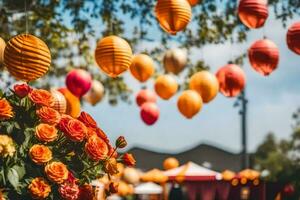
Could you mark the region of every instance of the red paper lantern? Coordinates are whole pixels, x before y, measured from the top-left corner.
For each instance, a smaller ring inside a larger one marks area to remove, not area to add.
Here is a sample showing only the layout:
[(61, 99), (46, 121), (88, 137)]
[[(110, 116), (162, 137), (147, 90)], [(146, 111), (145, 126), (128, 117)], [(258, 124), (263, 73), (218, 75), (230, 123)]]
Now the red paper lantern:
[(88, 91), (91, 87), (92, 82), (92, 78), (90, 74), (86, 71), (81, 69), (74, 69), (67, 74), (66, 81), (66, 85), (67, 87), (75, 96), (80, 97), (87, 93)]
[(159, 116), (159, 109), (157, 105), (155, 103), (151, 102), (146, 102), (141, 106), (141, 110), (140, 114), (143, 121), (148, 125), (152, 125), (158, 120)]
[(286, 38), (288, 47), (291, 51), (295, 52), (295, 53), (300, 55), (300, 22), (296, 22), (288, 29), (287, 36)]
[(234, 97), (238, 95), (244, 89), (246, 81), (246, 78), (243, 70), (238, 66), (234, 64), (229, 64), (220, 68), (216, 74), (217, 78), (219, 82), (220, 91), (224, 96), (229, 97)]
[(243, 24), (249, 28), (255, 29), (258, 28), (262, 27), (265, 23), (265, 22), (268, 17), (268, 8), (266, 0), (241, 0), (238, 7), (238, 13), (239, 17)]
[(289, 184), (285, 185), (285, 186), (283, 190), (283, 192), (284, 196), (288, 196), (288, 197), (292, 196), (295, 192), (295, 189), (293, 185), (292, 184)]
[(146, 102), (149, 102), (156, 103), (157, 99), (157, 98), (156, 94), (152, 91), (147, 89), (142, 89), (144, 90), (140, 90), (136, 97), (136, 102), (138, 106), (140, 106)]
[(275, 43), (270, 40), (266, 39), (262, 39), (257, 41), (253, 44), (252, 45), (248, 51), (248, 56), (252, 67), (259, 73), (265, 76), (269, 75), (271, 73), (277, 68), (279, 60), (279, 51)]

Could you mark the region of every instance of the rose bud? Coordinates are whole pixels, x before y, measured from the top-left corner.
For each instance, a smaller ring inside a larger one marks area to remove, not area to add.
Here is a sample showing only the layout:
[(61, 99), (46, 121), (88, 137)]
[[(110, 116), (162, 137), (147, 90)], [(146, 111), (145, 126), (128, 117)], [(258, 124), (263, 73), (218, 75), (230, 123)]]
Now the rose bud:
[(32, 89), (30, 86), (25, 83), (21, 84), (17, 84), (13, 86), (15, 87), (13, 88), (15, 93), (18, 97), (22, 98), (28, 95), (29, 93)]
[(133, 156), (133, 155), (129, 153), (125, 153), (122, 157), (122, 163), (123, 163), (128, 166), (134, 166), (136, 162), (136, 161)]
[(118, 190), (119, 184), (115, 182), (111, 182), (109, 185), (109, 192), (112, 194), (114, 194), (118, 192)]
[(123, 136), (119, 136), (117, 140), (116, 139), (116, 144), (115, 144), (117, 148), (125, 148), (127, 146), (127, 142)]

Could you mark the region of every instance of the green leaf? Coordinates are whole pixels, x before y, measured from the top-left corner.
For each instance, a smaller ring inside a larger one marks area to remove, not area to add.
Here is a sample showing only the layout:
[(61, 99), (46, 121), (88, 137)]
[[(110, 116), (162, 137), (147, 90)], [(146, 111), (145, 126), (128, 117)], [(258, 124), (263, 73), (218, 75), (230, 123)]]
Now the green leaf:
[(11, 185), (12, 185), (16, 190), (19, 184), (19, 179), (20, 181), (19, 175), (16, 169), (12, 168), (11, 167), (8, 171), (7, 176), (7, 178)]
[(24, 176), (26, 172), (25, 171), (25, 166), (23, 165), (15, 165), (14, 167), (13, 165), (13, 170), (14, 168), (17, 172), (19, 176), (19, 179), (22, 179)]

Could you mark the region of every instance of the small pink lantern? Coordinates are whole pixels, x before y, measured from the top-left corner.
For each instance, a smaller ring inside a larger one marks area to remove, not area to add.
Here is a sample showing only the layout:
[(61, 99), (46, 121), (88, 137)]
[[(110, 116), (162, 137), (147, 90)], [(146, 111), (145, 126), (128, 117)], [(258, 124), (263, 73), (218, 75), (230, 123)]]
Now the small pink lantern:
[(291, 27), (290, 26), (288, 30), (286, 39), (288, 47), (290, 50), (299, 55), (300, 55), (300, 22), (296, 22)]
[(147, 89), (144, 89), (139, 91), (136, 97), (136, 102), (138, 106), (140, 106), (146, 102), (151, 102), (156, 103), (157, 99), (157, 98), (156, 94), (152, 91)]
[(238, 8), (238, 13), (239, 17), (243, 24), (249, 28), (255, 29), (263, 26), (268, 17), (268, 10), (267, 1), (265, 0), (240, 0), (240, 2)]
[(262, 39), (257, 41), (253, 44), (252, 45), (248, 51), (248, 55), (251, 65), (255, 71), (256, 70), (259, 73), (265, 76), (267, 76), (271, 73), (277, 68), (279, 60), (279, 52), (278, 48), (275, 43), (270, 40), (266, 39)]
[(73, 94), (78, 97), (81, 97), (88, 92), (91, 87), (92, 83), (92, 78), (90, 74), (86, 71), (81, 69), (74, 69), (68, 73), (66, 79), (66, 85), (69, 90)]
[(157, 105), (155, 103), (151, 102), (146, 102), (141, 106), (141, 110), (140, 113), (141, 117), (145, 124), (150, 125), (148, 126), (152, 125), (158, 120), (159, 116), (159, 109)]
[(244, 71), (238, 66), (234, 64), (229, 64), (222, 67), (217, 71), (216, 76), (219, 82), (220, 90), (220, 91), (224, 96), (229, 97), (234, 97), (240, 94), (240, 92), (244, 89), (246, 81), (246, 79)]

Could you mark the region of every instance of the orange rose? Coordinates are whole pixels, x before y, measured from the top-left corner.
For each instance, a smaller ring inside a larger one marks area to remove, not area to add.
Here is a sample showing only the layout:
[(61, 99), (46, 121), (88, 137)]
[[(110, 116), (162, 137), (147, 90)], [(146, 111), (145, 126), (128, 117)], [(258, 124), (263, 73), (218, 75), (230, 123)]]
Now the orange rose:
[(59, 130), (63, 131), (64, 133), (66, 130), (66, 128), (69, 121), (73, 119), (74, 118), (70, 116), (65, 114), (62, 114), (61, 117), (60, 121), (58, 125)]
[(52, 153), (50, 149), (47, 146), (36, 144), (32, 146), (29, 151), (29, 154), (33, 162), (34, 162), (39, 165), (49, 162), (52, 158)]
[(108, 147), (107, 143), (103, 140), (95, 135), (94, 135), (90, 137), (85, 145), (85, 150), (88, 155), (91, 159), (95, 161), (104, 160), (108, 155), (109, 150)]
[(37, 105), (42, 106), (46, 106), (50, 107), (55, 104), (54, 103), (55, 100), (50, 92), (47, 91), (42, 89), (34, 89), (36, 90), (32, 90), (29, 94), (29, 97), (31, 101), (35, 103)]
[(32, 89), (28, 84), (24, 83), (22, 84), (18, 84), (14, 85), (14, 91), (17, 96), (21, 98), (22, 98), (28, 95), (29, 93)]
[(42, 107), (36, 111), (37, 114), (40, 119), (43, 123), (46, 123), (51, 125), (55, 125), (59, 123), (60, 121), (60, 117), (61, 119), (60, 113), (54, 109), (49, 107), (44, 106)]
[(41, 177), (38, 177), (33, 179), (28, 187), (29, 192), (31, 195), (33, 199), (44, 199), (48, 197), (51, 191), (51, 188), (47, 182)]
[(45, 168), (45, 174), (47, 175), (48, 179), (55, 183), (60, 184), (64, 182), (68, 177), (68, 172), (69, 174), (67, 167), (63, 163), (59, 162), (52, 162), (48, 164), (47, 164)]
[(47, 124), (43, 124), (43, 123), (37, 126), (35, 131), (35, 135), (37, 138), (39, 140), (43, 142), (50, 142), (54, 141), (57, 137), (58, 136), (57, 133), (58, 132), (56, 128), (53, 126)]
[(76, 119), (70, 119), (64, 124), (63, 125), (63, 131), (66, 137), (73, 141), (78, 142), (82, 141), (86, 136), (88, 131), (86, 127), (83, 123)]
[(85, 112), (81, 112), (80, 116), (78, 117), (78, 121), (79, 120), (84, 123), (87, 127), (95, 128), (97, 127), (97, 123), (96, 122), (89, 114)]
[(98, 136), (99, 137), (105, 141), (107, 143), (109, 143), (109, 140), (107, 136), (103, 130), (99, 128), (96, 128), (95, 131)]
[(132, 154), (126, 153), (122, 156), (122, 161), (125, 165), (130, 166), (134, 166), (136, 162)]
[(12, 118), (13, 116), (12, 106), (10, 104), (5, 98), (1, 98), (3, 99), (0, 99), (0, 120), (4, 120)]

